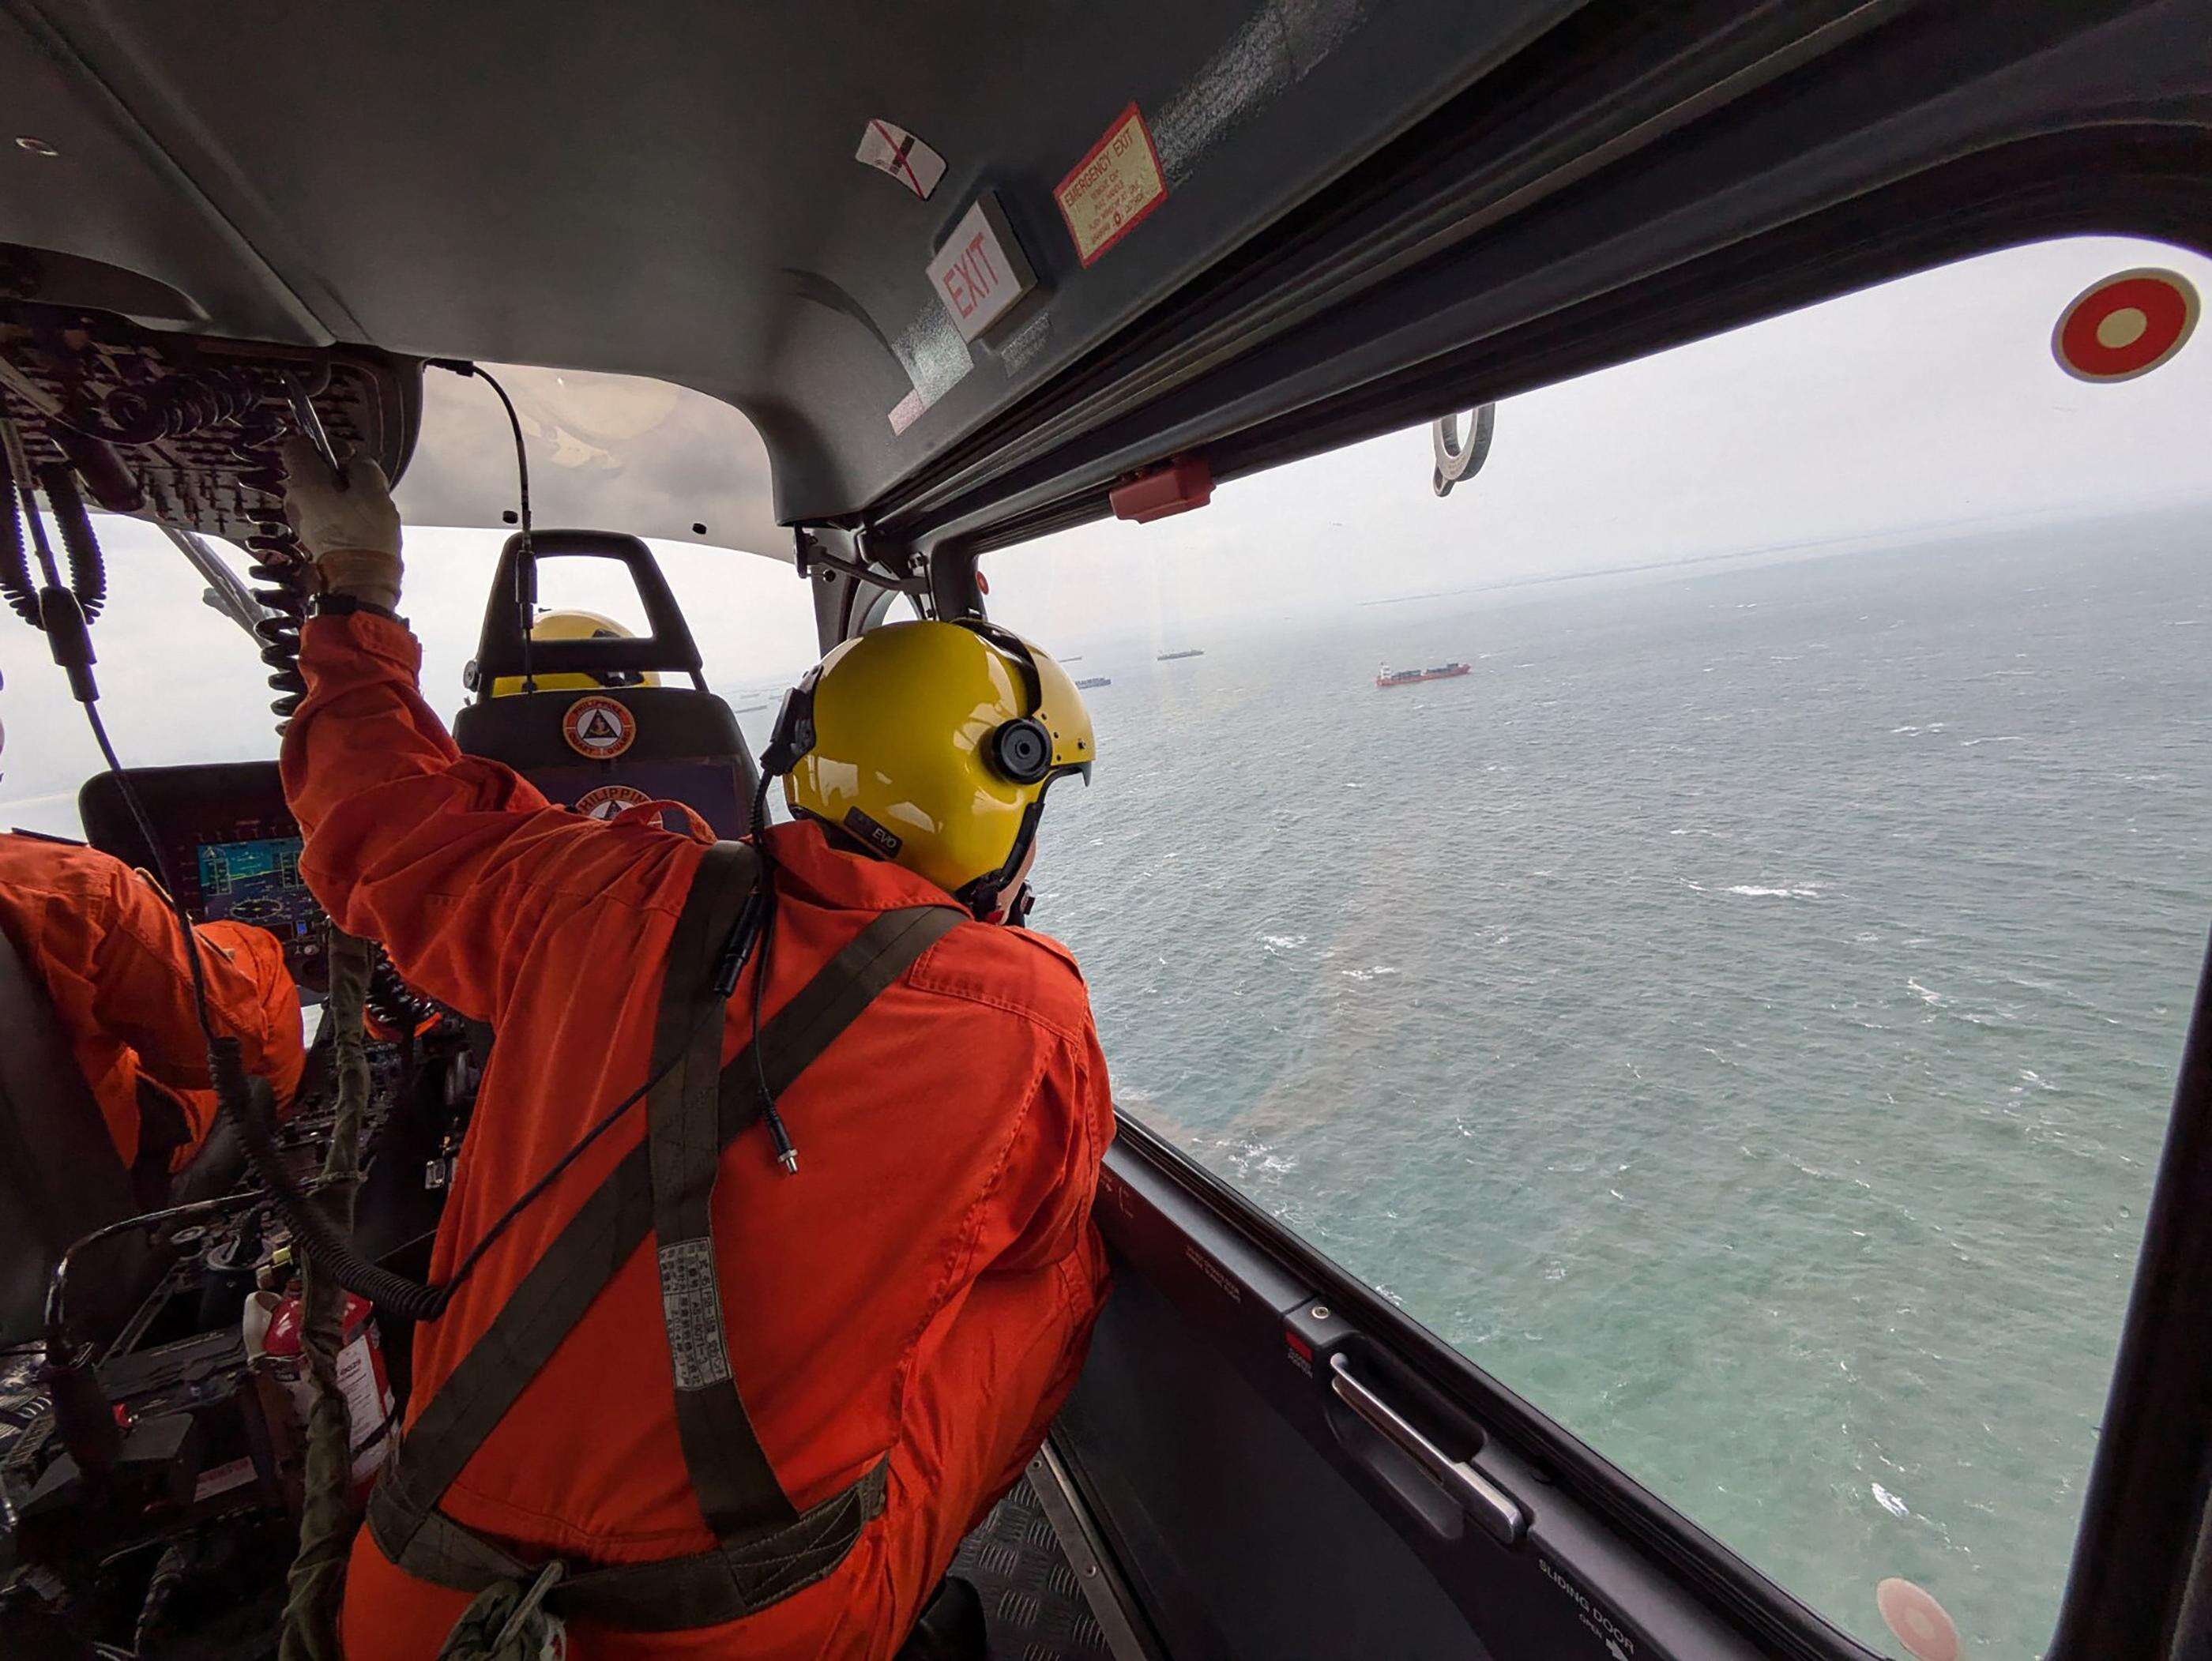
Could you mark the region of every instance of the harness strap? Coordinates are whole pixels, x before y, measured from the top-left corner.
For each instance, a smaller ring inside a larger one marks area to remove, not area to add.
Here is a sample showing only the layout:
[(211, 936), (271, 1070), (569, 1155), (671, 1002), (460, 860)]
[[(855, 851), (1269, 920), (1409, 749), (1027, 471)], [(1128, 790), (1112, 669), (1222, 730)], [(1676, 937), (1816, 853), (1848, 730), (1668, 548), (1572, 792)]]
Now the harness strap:
[[(866, 1475), (799, 1515), (795, 1523), (744, 1542), (726, 1542), (706, 1552), (651, 1561), (568, 1571), (545, 1597), (545, 1607), (565, 1621), (586, 1621), (624, 1632), (675, 1632), (717, 1625), (764, 1609), (825, 1576), (844, 1559), (863, 1526), (883, 1512), (887, 1482), (887, 1464), (879, 1462)], [(404, 1554), (393, 1555), (379, 1526), (379, 1507), (372, 1496), (368, 1525), (380, 1548), (410, 1576), (471, 1595), (503, 1581), (526, 1587), (540, 1571), (472, 1531), (434, 1511)]]
[(751, 848), (726, 841), (708, 848), (672, 940), (658, 1016), (653, 1067), (665, 1071), (648, 1098), (649, 1158), (660, 1294), (674, 1380), (677, 1423), (684, 1460), (703, 1518), (718, 1539), (796, 1520), (798, 1516), (769, 1465), (731, 1377), (710, 1208), (720, 1167), (720, 1082), (723, 1022), (712, 1018), (726, 996), (714, 985), (716, 966), (759, 869)]
[[(674, 1044), (687, 1052), (652, 1099), (652, 1135), (626, 1155), (553, 1241), (413, 1424), (370, 1498), (368, 1526), (387, 1559), (410, 1574), (469, 1591), (511, 1577), (514, 1559), (436, 1510), (437, 1501), (623, 1263), (641, 1246), (660, 1210), (698, 1230), (677, 1243), (706, 1245), (705, 1300), (692, 1296), (685, 1260), (683, 1306), (671, 1305), (668, 1251), (662, 1249), (664, 1306), (678, 1376), (678, 1428), (688, 1466), (719, 1543), (707, 1554), (569, 1573), (547, 1598), (548, 1608), (635, 1630), (667, 1630), (730, 1620), (773, 1602), (829, 1572), (883, 1504), (882, 1466), (803, 1514), (793, 1512), (759, 1448), (728, 1373), (706, 1214), (721, 1151), (761, 1117), (752, 1046), (715, 1074), (723, 1023), (699, 1019), (725, 937), (758, 869), (715, 848), (700, 867), (673, 939), (655, 1042), (656, 1066)], [(920, 906), (880, 913), (763, 1027), (757, 1046), (771, 1095), (780, 1095), (882, 991), (966, 914), (949, 906)], [(686, 1397), (715, 1415), (695, 1438)]]

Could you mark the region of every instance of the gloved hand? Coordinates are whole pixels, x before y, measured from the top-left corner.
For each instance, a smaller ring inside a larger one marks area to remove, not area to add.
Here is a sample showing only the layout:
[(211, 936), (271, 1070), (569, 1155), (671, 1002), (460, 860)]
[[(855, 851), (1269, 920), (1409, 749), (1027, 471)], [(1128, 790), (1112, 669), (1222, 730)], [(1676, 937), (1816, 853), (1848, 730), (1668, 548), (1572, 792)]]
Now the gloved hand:
[(356, 456), (345, 467), (345, 487), (341, 488), (312, 441), (297, 433), (283, 446), (282, 456), (287, 473), (285, 515), (315, 564), (324, 592), (350, 597), (392, 609), (398, 605), (402, 579), (401, 524), (382, 470), (373, 459)]

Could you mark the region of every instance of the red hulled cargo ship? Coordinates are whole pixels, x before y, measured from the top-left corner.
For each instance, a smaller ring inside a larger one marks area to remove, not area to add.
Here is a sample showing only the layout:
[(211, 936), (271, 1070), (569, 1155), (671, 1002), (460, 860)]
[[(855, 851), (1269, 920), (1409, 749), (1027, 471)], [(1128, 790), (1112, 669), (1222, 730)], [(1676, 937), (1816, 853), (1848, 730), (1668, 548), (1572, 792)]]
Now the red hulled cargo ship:
[(1379, 670), (1375, 683), (1379, 688), (1390, 688), (1462, 676), (1471, 673), (1471, 665), (1455, 661), (1423, 669), (1394, 670), (1383, 665)]

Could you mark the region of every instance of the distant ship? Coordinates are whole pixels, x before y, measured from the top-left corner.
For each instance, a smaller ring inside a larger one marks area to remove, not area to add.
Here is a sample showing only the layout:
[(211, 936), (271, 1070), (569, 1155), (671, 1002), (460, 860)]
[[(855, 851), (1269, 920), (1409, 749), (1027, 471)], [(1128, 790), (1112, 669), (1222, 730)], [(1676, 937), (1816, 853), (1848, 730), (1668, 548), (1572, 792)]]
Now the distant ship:
[(1167, 662), (1204, 655), (1202, 649), (1186, 649), (1159, 654), (1156, 661)]
[(1392, 670), (1386, 666), (1380, 668), (1376, 682), (1377, 688), (1390, 688), (1466, 676), (1471, 672), (1471, 666), (1466, 663), (1455, 661), (1424, 669)]
[(1074, 684), (1079, 690), (1083, 690), (1108, 686), (1111, 684), (1110, 677), (1102, 676), (1094, 676), (1076, 681)]

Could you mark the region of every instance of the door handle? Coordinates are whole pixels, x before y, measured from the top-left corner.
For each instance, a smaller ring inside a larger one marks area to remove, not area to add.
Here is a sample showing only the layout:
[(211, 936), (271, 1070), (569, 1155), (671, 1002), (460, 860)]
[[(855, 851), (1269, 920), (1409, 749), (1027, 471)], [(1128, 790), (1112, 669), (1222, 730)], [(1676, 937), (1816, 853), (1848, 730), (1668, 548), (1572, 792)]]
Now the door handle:
[(1528, 1514), (1516, 1500), (1464, 1460), (1453, 1459), (1352, 1373), (1344, 1354), (1331, 1355), (1332, 1390), (1340, 1400), (1417, 1464), (1489, 1533), (1507, 1547), (1517, 1543), (1528, 1531)]

